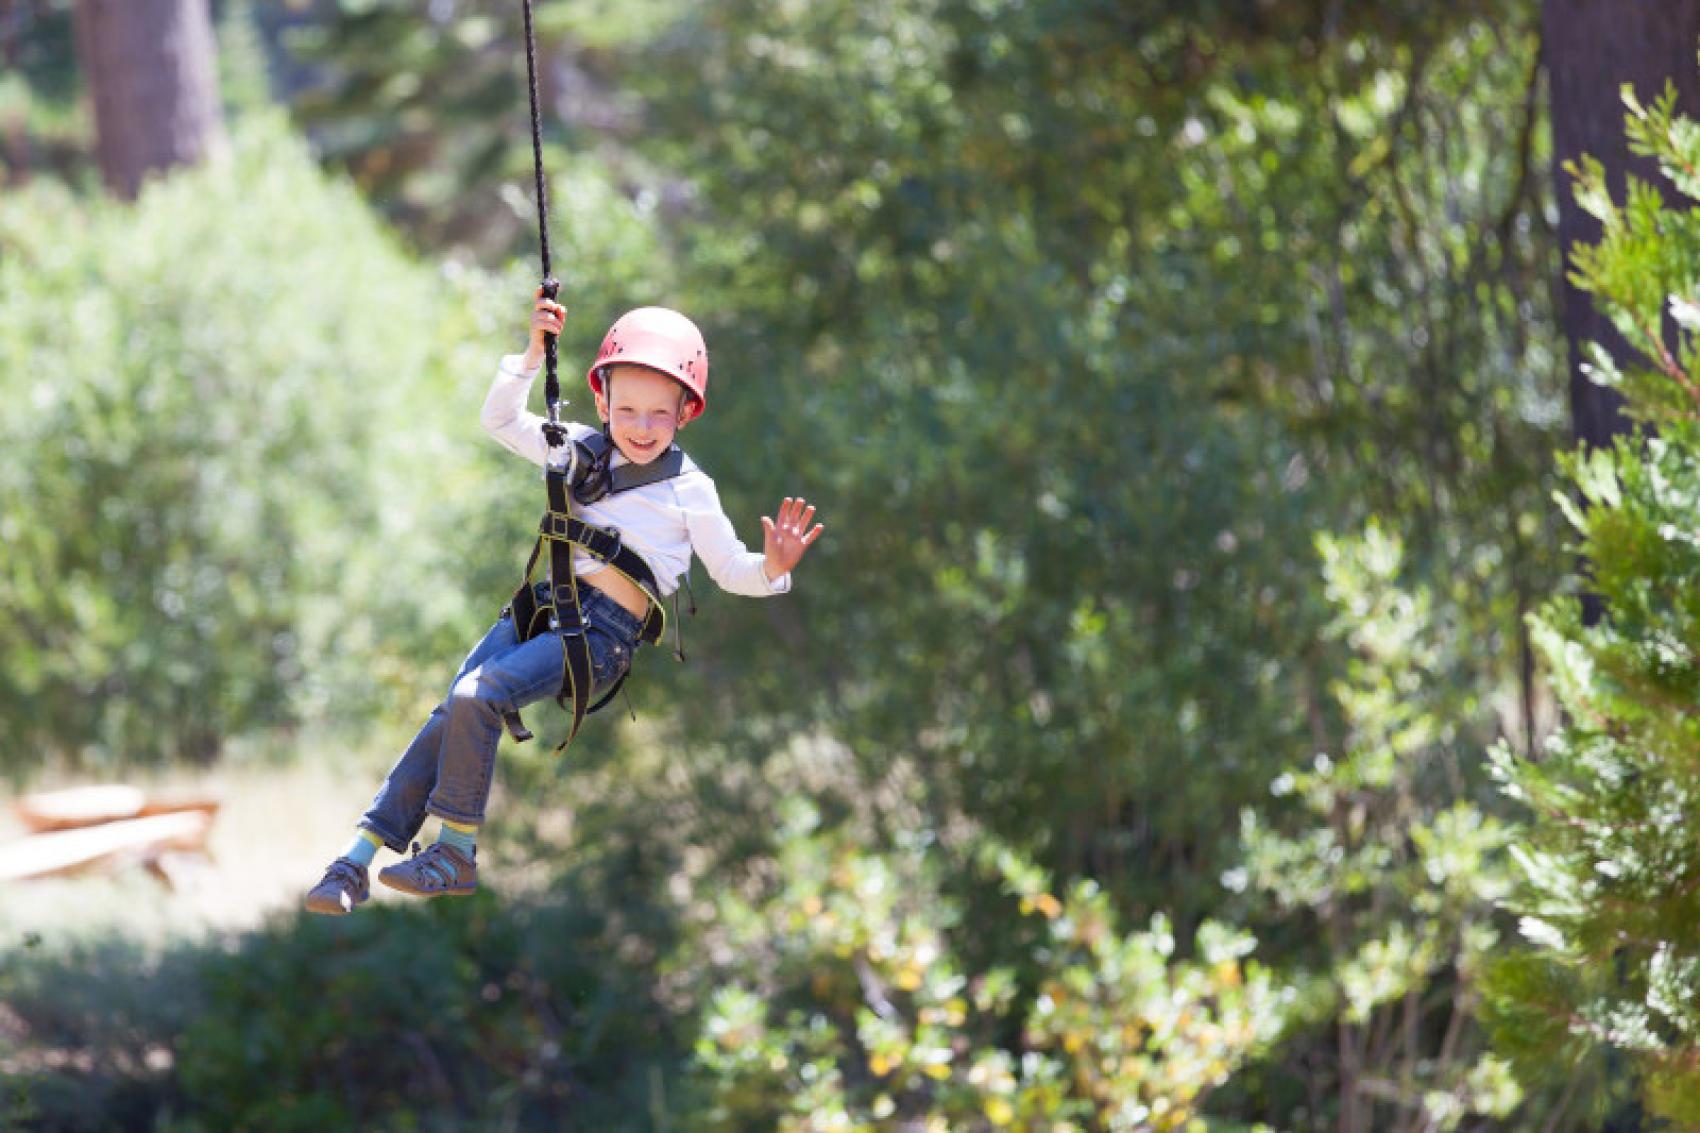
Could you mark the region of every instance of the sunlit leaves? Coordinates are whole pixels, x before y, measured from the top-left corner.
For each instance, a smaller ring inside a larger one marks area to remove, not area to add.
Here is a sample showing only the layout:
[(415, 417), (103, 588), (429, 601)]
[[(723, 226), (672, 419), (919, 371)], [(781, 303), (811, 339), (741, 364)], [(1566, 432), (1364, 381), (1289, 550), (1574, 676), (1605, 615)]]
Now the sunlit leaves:
[(1017, 854), (987, 843), (976, 856), (983, 869), (994, 870), (1030, 927), (1016, 968), (964, 969), (955, 903), (942, 890), (939, 858), (919, 845), (885, 854), (867, 853), (842, 836), (794, 827), (782, 843), (775, 884), (757, 898), (724, 897), (705, 940), (738, 951), (742, 981), (711, 992), (696, 1055), (714, 1104), (708, 1127), (879, 1128), (896, 1121), (964, 1126), (1184, 1130), (1239, 1065), (1275, 1035), (1286, 999), (1253, 960), (1251, 938), (1213, 923), (1201, 926), (1185, 961), (1167, 919), (1155, 917), (1146, 931), (1124, 932), (1106, 894), (1089, 882), (1053, 894), (1048, 874)]

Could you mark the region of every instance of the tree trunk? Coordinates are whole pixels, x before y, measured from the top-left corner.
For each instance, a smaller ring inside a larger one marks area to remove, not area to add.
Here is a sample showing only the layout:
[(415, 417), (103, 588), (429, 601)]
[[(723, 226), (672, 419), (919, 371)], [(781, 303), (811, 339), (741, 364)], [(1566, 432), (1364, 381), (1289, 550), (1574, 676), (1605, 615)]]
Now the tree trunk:
[(109, 190), (125, 199), (134, 199), (147, 175), (201, 160), (223, 145), (224, 135), (215, 64), (216, 52), (208, 0), (78, 0), (75, 12), (75, 38), (81, 65), (93, 98), (98, 162)]
[[(1677, 85), (1681, 107), (1689, 114), (1700, 112), (1700, 72), (1695, 55), (1700, 45), (1700, 0), (1544, 0), (1542, 15), (1543, 44), (1549, 81), (1554, 163), (1559, 209), (1558, 236), (1567, 260), (1573, 246), (1599, 240), (1599, 224), (1577, 207), (1564, 163), (1590, 154), (1605, 166), (1614, 198), (1621, 200), (1626, 173), (1657, 182), (1656, 168), (1648, 159), (1630, 158), (1624, 132), (1625, 111), (1619, 91), (1628, 82), (1645, 101), (1662, 92), (1668, 79)], [(1626, 429), (1619, 395), (1590, 382), (1581, 372), (1582, 353), (1590, 342), (1598, 342), (1620, 363), (1637, 356), (1585, 294), (1564, 279), (1564, 327), (1569, 344), (1571, 405), (1575, 438), (1593, 448)]]

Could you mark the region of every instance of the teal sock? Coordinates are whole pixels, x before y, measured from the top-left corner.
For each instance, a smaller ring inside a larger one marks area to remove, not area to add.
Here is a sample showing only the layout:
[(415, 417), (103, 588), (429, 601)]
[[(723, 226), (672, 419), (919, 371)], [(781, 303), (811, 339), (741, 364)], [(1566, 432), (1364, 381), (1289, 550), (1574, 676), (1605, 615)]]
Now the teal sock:
[(377, 850), (382, 844), (381, 838), (370, 830), (360, 829), (343, 856), (364, 867), (369, 867), (375, 856)]
[(441, 827), (437, 841), (451, 846), (461, 853), (469, 862), (475, 859), (477, 826), (451, 822), (445, 819), (441, 821)]

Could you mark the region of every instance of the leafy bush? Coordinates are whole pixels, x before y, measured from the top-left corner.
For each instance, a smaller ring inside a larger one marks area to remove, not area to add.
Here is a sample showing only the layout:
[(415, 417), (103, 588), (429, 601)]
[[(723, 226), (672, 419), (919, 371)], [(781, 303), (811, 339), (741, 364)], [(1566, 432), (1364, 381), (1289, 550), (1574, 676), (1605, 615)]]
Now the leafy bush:
[(667, 1105), (684, 1052), (683, 1041), (652, 999), (643, 965), (621, 959), (609, 919), (588, 911), (586, 902), (554, 898), (505, 904), (486, 893), (468, 901), (371, 909), (341, 921), (292, 915), (228, 943), (180, 944), (152, 959), (122, 945), (84, 947), (0, 964), (0, 988), (15, 1052), (7, 1059), (11, 1090), (0, 1099), (5, 1125), (47, 1129), (167, 1128), (181, 1130), (371, 1128), (449, 1129), (479, 1126), (614, 1129)]
[(171, 1067), (173, 1042), (200, 1010), (199, 949), (183, 949), (152, 957), (134, 943), (116, 939), (83, 940), (52, 947), (32, 936), (19, 948), (0, 954), (0, 1096), (0, 1127), (65, 1131), (150, 1128), (181, 1104)]
[(977, 859), (1002, 879), (1028, 925), (1026, 946), (1011, 962), (973, 971), (963, 963), (957, 905), (942, 892), (943, 851), (920, 838), (884, 854), (861, 849), (848, 836), (816, 830), (813, 809), (798, 803), (768, 890), (755, 898), (722, 892), (699, 950), (720, 959), (697, 1048), (697, 1068), (714, 1102), (700, 1121), (704, 1128), (873, 1129), (914, 1122), (917, 1128), (1181, 1129), (1203, 1111), (1206, 1099), (1280, 1024), (1283, 996), (1248, 955), (1251, 939), (1208, 922), (1198, 930), (1191, 960), (1176, 957), (1177, 939), (1161, 915), (1145, 931), (1123, 932), (1106, 895), (1087, 881), (1060, 897), (1048, 892), (1044, 872), (1008, 852), (987, 846)]
[(471, 901), (377, 910), (340, 922), (295, 919), (249, 939), (237, 952), (211, 961), (204, 973), (206, 1010), (183, 1035), (179, 1049), (183, 1089), (199, 1127), (323, 1128), (405, 1124), (423, 1129), (460, 1127), (475, 1119), (525, 1127), (598, 1126), (594, 1114), (647, 1110), (646, 1095), (668, 1057), (668, 1031), (638, 982), (609, 953), (604, 920), (568, 902), (502, 905), (486, 893)]

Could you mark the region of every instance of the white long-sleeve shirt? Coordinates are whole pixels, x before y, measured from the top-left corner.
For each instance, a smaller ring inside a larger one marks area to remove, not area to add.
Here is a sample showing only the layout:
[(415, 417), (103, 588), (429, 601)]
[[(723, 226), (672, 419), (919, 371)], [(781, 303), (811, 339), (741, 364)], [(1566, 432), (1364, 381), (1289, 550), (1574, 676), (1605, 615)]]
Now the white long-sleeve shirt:
[[(651, 568), (663, 596), (676, 590), (694, 552), (715, 582), (727, 592), (754, 597), (788, 592), (792, 581), (789, 572), (769, 582), (762, 568), (764, 556), (746, 549), (723, 510), (712, 479), (686, 455), (679, 476), (608, 495), (593, 504), (576, 506), (577, 514), (587, 522), (620, 531), (624, 545), (639, 554)], [(544, 418), (524, 408), (537, 370), (524, 371), (521, 354), (503, 357), (481, 412), (481, 424), (501, 445), (544, 468), (550, 452), (542, 431)], [(575, 551), (575, 572), (582, 577), (607, 568), (600, 561)], [(597, 431), (574, 422), (563, 423), (575, 440)], [(616, 449), (611, 460), (616, 467), (628, 462)]]

